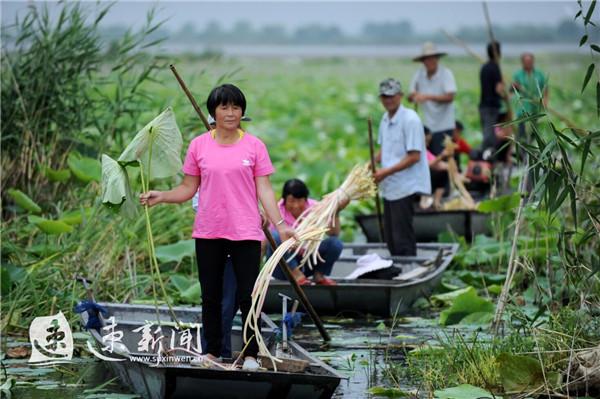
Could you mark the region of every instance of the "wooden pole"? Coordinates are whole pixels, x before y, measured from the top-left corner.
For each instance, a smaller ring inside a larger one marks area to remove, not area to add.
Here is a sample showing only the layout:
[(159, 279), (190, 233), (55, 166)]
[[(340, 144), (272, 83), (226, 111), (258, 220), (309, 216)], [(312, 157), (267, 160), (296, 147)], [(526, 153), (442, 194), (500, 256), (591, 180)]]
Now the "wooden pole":
[[(291, 284), (300, 301), (307, 311), (317, 327), (321, 335), (325, 341), (330, 341), (331, 339), (323, 324), (306, 295), (295, 279), (289, 266), (283, 257), (279, 260), (279, 265), (282, 270)], [(264, 227), (263, 231), (274, 252), (277, 249), (277, 245), (268, 227)]]
[(195, 100), (193, 96), (180, 76), (177, 71), (174, 65), (170, 63), (169, 67), (175, 76), (181, 87), (190, 101), (193, 107), (202, 121), (205, 126), (206, 130), (211, 130), (210, 124), (199, 106)]
[[(331, 339), (322, 322), (303, 291), (293, 276), (289, 267), (282, 257), (279, 264), (281, 268), (291, 284), (303, 305), (315, 323), (324, 340), (329, 342)], [(171, 64), (170, 67), (181, 87), (189, 99), (200, 118), (203, 122), (208, 131), (211, 129), (207, 119), (196, 102), (193, 96), (180, 76), (177, 72), (175, 66)], [(275, 250), (277, 246), (267, 226), (263, 230), (273, 250)]]
[[(493, 33), (492, 25), (488, 10), (487, 4), (484, 0), (483, 6), (490, 43), (492, 47), (494, 61), (497, 63), (499, 70), (501, 70), (499, 49), (496, 45), (496, 40)], [(510, 103), (510, 99), (508, 95), (508, 90), (505, 84), (503, 92), (503, 100), (505, 101), (509, 120), (512, 120), (513, 118), (512, 108)], [(506, 81), (505, 80), (500, 71), (503, 82)]]
[[(368, 119), (368, 129), (369, 145), (371, 165), (372, 173), (376, 173), (376, 168), (375, 159), (373, 138), (372, 129), (372, 120), (370, 116)], [(375, 197), (378, 224), (380, 238), (380, 242), (384, 242), (384, 234), (382, 214), (379, 194), (378, 189), (375, 195)]]

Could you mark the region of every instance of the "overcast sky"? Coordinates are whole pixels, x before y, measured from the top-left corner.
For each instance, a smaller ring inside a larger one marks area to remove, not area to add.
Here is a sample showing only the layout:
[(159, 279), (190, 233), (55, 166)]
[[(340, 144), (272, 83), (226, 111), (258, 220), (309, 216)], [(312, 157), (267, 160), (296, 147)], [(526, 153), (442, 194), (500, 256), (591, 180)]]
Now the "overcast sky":
[[(255, 28), (268, 24), (281, 24), (292, 30), (300, 25), (315, 23), (328, 25), (335, 24), (347, 33), (357, 33), (365, 22), (377, 22), (409, 20), (418, 32), (430, 32), (444, 28), (452, 31), (461, 26), (484, 25), (482, 1), (411, 1), (366, 2), (350, 1), (289, 1), (267, 2), (245, 1), (185, 1), (161, 0), (152, 2), (148, 1), (119, 1), (105, 18), (104, 25), (119, 24), (136, 26), (144, 22), (146, 11), (156, 4), (160, 10), (158, 16), (169, 19), (165, 26), (171, 30), (176, 30), (185, 23), (192, 22), (200, 31), (209, 20), (217, 20), (222, 26), (229, 27), (239, 20), (248, 20)], [(577, 10), (576, 0), (566, 1), (488, 1), (489, 10), (494, 24), (526, 23), (535, 25), (544, 24), (553, 24), (565, 18), (572, 18)], [(2, 24), (14, 22), (15, 13), (22, 13), (30, 1), (9, 2), (2, 0)], [(94, 8), (94, 3), (90, 2), (86, 5)]]

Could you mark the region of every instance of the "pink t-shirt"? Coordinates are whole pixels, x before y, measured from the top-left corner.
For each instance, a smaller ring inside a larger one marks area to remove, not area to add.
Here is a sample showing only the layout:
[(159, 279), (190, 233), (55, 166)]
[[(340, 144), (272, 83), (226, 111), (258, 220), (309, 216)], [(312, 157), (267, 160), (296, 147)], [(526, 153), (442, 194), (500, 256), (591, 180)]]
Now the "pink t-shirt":
[[(278, 206), (283, 219), (287, 225), (291, 226), (295, 223), (296, 219), (291, 213), (287, 211), (284, 204), (283, 199), (279, 199)], [(310, 208), (316, 204), (317, 202), (316, 200), (309, 198), (308, 197), (306, 204), (305, 210)], [(271, 224), (271, 229), (273, 229), (276, 227)]]
[(426, 152), (427, 161), (429, 165), (430, 163), (436, 159), (436, 156), (428, 150)]
[(231, 240), (264, 240), (264, 235), (261, 226), (255, 177), (270, 175), (274, 170), (266, 147), (262, 141), (246, 132), (237, 143), (228, 145), (218, 144), (208, 131), (207, 132), (191, 140), (182, 170), (186, 174), (200, 177), (199, 202), (196, 214), (192, 236), (196, 238), (223, 238)]

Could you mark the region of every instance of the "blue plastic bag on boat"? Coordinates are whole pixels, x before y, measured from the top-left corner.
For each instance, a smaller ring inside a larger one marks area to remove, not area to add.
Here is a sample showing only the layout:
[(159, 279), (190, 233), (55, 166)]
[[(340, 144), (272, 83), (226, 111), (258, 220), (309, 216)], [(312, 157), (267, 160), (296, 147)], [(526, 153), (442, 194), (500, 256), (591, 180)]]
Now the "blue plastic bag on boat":
[(75, 305), (74, 310), (76, 313), (80, 313), (87, 312), (88, 316), (88, 320), (85, 326), (86, 330), (92, 329), (99, 330), (103, 326), (99, 317), (100, 312), (104, 317), (108, 317), (108, 313), (107, 309), (95, 302), (88, 300), (84, 300)]

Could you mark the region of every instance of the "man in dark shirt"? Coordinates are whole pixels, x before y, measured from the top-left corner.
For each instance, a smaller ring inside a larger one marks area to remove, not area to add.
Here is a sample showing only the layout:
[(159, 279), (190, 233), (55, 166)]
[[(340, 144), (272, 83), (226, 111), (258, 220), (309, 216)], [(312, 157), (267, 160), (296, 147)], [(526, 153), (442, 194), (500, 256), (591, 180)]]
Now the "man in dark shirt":
[(491, 148), (495, 146), (496, 140), (494, 132), (494, 126), (497, 122), (502, 99), (505, 95), (504, 86), (499, 64), (500, 56), (500, 43), (496, 42), (490, 42), (487, 46), (487, 52), (489, 59), (482, 67), (480, 71), (481, 96), (480, 99), (479, 109), (483, 138), (482, 149)]

